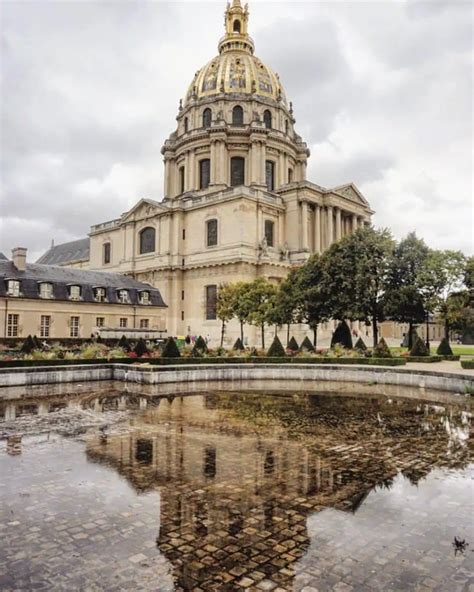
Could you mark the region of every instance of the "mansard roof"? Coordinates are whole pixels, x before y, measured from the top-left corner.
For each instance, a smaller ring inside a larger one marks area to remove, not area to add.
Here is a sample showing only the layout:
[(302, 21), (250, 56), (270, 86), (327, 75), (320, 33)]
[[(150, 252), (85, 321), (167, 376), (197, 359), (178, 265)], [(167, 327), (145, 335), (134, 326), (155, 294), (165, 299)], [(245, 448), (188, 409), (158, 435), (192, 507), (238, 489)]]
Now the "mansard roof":
[(159, 290), (145, 283), (136, 280), (130, 277), (119, 274), (39, 264), (26, 264), (26, 269), (23, 271), (16, 268), (12, 261), (0, 260), (0, 297), (7, 295), (7, 280), (19, 280), (21, 297), (34, 299), (39, 298), (38, 283), (51, 283), (53, 287), (53, 299), (62, 300), (69, 300), (69, 292), (68, 288), (72, 285), (77, 285), (82, 287), (81, 302), (95, 302), (93, 288), (100, 287), (106, 290), (107, 303), (114, 304), (119, 304), (117, 290), (126, 289), (129, 293), (130, 304), (139, 304), (139, 293), (147, 290), (150, 294), (150, 301), (153, 306), (166, 307)]
[(89, 260), (90, 250), (90, 239), (87, 237), (85, 238), (53, 246), (40, 257), (37, 261), (38, 264), (51, 265), (61, 265), (78, 261)]

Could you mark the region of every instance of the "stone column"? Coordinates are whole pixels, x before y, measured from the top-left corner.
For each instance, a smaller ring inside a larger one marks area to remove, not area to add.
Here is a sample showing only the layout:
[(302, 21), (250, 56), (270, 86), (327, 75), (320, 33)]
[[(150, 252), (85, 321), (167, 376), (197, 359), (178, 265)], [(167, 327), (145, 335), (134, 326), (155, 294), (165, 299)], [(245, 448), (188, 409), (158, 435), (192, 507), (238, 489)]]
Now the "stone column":
[(256, 234), (257, 240), (257, 244), (259, 244), (263, 237), (263, 212), (260, 206), (258, 204), (257, 206), (257, 230)]
[(321, 208), (318, 204), (315, 207), (315, 221), (314, 226), (315, 238), (314, 236), (315, 252), (320, 254), (322, 250), (321, 221)]
[(258, 144), (256, 141), (252, 141), (250, 153), (250, 180), (251, 184), (258, 184)]
[(280, 212), (278, 219), (278, 236), (276, 241), (276, 245), (283, 246), (285, 242), (284, 229), (284, 214)]
[(356, 214), (353, 214), (352, 217), (352, 233), (356, 232), (356, 231), (358, 227), (358, 218)]
[(260, 184), (262, 185), (266, 185), (266, 146), (264, 142), (261, 142), (260, 147), (260, 159), (261, 157), (260, 166)]
[(171, 195), (170, 184), (170, 159), (166, 156), (165, 155), (164, 162), (164, 197), (170, 197)]
[(334, 240), (333, 217), (333, 207), (331, 206), (327, 206), (327, 218), (326, 216), (327, 222), (327, 248), (328, 248), (333, 244)]
[(228, 164), (228, 153), (226, 144), (223, 140), (219, 142), (220, 151), (219, 149), (220, 156), (219, 154), (219, 171), (220, 169), (218, 180), (219, 183), (230, 185), (230, 180), (228, 172), (229, 167)]
[(217, 145), (216, 141), (211, 141), (210, 150), (210, 184), (212, 185), (216, 184), (217, 174)]
[(304, 200), (301, 204), (301, 244), (302, 250), (307, 251), (308, 249), (308, 203)]
[(340, 208), (336, 208), (336, 239), (337, 241), (341, 240), (342, 236), (342, 227), (341, 210)]

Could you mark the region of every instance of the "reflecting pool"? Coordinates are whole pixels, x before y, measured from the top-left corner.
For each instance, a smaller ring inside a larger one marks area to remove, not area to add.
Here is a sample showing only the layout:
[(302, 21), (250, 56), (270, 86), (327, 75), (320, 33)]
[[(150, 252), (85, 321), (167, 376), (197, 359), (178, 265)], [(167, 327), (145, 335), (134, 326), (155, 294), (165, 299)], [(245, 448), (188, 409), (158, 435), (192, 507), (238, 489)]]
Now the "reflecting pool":
[(312, 391), (240, 392), (235, 389), (159, 395), (152, 388), (103, 385), (53, 390), (46, 396), (39, 387), (19, 394), (6, 388), (0, 394), (0, 536), (0, 590), (156, 590), (357, 591), (405, 590), (474, 591), (474, 469), (471, 438), (472, 398), (439, 395), (436, 400), (402, 398), (379, 390), (373, 393)]

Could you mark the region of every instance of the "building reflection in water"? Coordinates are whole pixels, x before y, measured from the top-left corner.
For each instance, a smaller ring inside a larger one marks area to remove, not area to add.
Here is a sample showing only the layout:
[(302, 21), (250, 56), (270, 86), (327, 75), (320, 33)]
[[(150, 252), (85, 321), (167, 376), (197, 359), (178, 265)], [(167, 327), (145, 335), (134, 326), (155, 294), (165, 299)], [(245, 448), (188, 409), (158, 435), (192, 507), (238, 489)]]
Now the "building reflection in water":
[(139, 397), (121, 397), (95, 404), (133, 406), (144, 411), (131, 419), (130, 431), (125, 435), (99, 435), (87, 444), (89, 460), (113, 466), (140, 493), (159, 488), (162, 497), (157, 546), (173, 565), (178, 585), (185, 589), (231, 589), (243, 574), (251, 574), (255, 581), (269, 577), (284, 589), (292, 589), (294, 566), (310, 545), (305, 521), (309, 515), (328, 507), (345, 512), (356, 512), (371, 490), (378, 487), (389, 487), (399, 472), (415, 484), (435, 467), (465, 467), (469, 459), (467, 441), (471, 416), (457, 408), (439, 407), (411, 401), (353, 397), (239, 395), (223, 394), (148, 400), (147, 409)]

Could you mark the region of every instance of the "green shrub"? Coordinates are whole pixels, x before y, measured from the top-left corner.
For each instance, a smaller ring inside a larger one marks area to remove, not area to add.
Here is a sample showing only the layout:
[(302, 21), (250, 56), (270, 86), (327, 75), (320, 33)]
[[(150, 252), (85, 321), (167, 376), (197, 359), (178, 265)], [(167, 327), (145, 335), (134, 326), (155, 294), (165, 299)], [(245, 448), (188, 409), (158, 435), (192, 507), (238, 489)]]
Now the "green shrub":
[(119, 341), (118, 346), (118, 347), (123, 349), (124, 351), (129, 352), (131, 351), (131, 346), (126, 337), (125, 336), (123, 334)]
[(163, 349), (162, 354), (161, 354), (163, 358), (179, 358), (181, 354), (180, 353), (179, 349), (173, 337), (169, 337), (166, 342)]
[(365, 352), (369, 350), (368, 349), (365, 343), (360, 336), (353, 348), (361, 352)]
[(196, 340), (192, 350), (192, 354), (195, 355), (197, 354), (202, 355), (208, 353), (208, 348), (206, 343), (202, 336), (199, 336)]
[(239, 337), (234, 344), (233, 348), (231, 349), (238, 351), (244, 351), (245, 349), (245, 348), (240, 337)]
[(81, 352), (79, 352), (78, 356), (73, 357), (78, 357), (84, 359), (97, 359), (106, 356), (107, 349), (105, 346), (95, 343), (97, 344), (90, 344), (83, 348)]
[(448, 340), (445, 336), (441, 341), (437, 349), (437, 353), (438, 355), (447, 356), (452, 356), (454, 355)]
[(143, 338), (139, 338), (134, 349), (134, 351), (138, 358), (140, 358), (145, 355), (149, 353), (147, 346)]
[(409, 355), (411, 357), (416, 357), (429, 356), (429, 351), (424, 342), (417, 334), (414, 340), (413, 345)]
[(343, 347), (347, 349), (352, 349), (353, 346), (351, 332), (349, 327), (345, 321), (341, 321), (336, 328), (333, 334), (331, 341), (331, 350), (336, 344), (340, 344)]
[(464, 369), (474, 369), (474, 359), (469, 359), (471, 360), (462, 360), (461, 363), (461, 367)]
[(436, 355), (419, 356), (419, 357), (409, 355), (411, 356), (409, 356), (405, 358), (408, 362), (413, 363), (434, 363), (443, 361), (444, 357)]
[(267, 353), (267, 357), (285, 357), (286, 355), (285, 350), (278, 337), (276, 335)]
[(292, 336), (288, 344), (287, 349), (289, 349), (291, 351), (296, 352), (299, 350), (299, 346), (295, 338), (293, 337)]
[(20, 352), (26, 354), (31, 354), (36, 348), (37, 350), (36, 345), (32, 336), (28, 335), (20, 350)]
[(384, 338), (382, 337), (377, 345), (373, 350), (373, 357), (378, 358), (391, 358), (392, 356), (390, 349), (386, 342)]
[(306, 336), (301, 344), (300, 348), (300, 352), (304, 352), (304, 351), (312, 353), (316, 352), (315, 351), (315, 349), (309, 338)]

